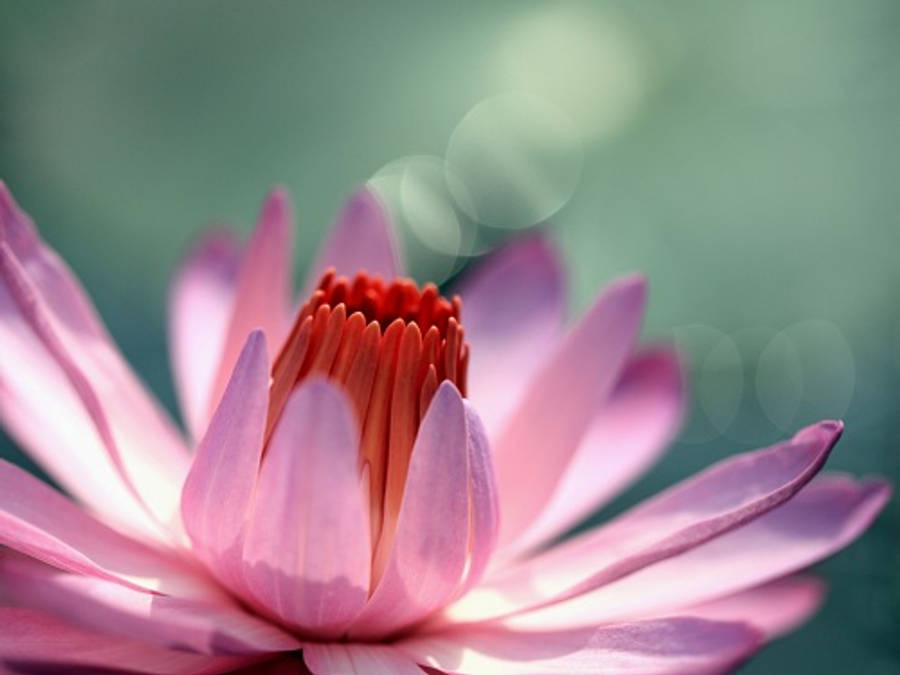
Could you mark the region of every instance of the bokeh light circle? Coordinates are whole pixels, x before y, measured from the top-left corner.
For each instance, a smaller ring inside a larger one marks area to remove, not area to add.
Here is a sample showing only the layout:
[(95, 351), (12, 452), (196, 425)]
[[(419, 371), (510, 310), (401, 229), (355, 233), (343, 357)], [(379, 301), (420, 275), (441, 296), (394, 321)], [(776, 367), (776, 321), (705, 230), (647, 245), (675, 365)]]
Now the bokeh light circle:
[(557, 104), (571, 116), (583, 139), (593, 141), (614, 135), (634, 116), (644, 101), (651, 85), (650, 58), (644, 37), (626, 13), (597, 5), (568, 6), (555, 3), (538, 7), (524, 14), (507, 29), (501, 37), (490, 73), (492, 85), (531, 92)]
[(794, 420), (804, 394), (803, 371), (800, 355), (794, 342), (786, 331), (781, 331), (771, 338), (760, 355), (757, 364), (755, 382), (757, 397), (762, 410), (769, 420), (780, 430), (790, 433), (793, 429)]
[(433, 155), (415, 155), (396, 159), (380, 169), (369, 179), (368, 184), (378, 195), (389, 211), (399, 235), (410, 275), (421, 282), (430, 281), (441, 283), (461, 268), (469, 257), (482, 252), (478, 239), (478, 227), (455, 206), (455, 201), (446, 184), (446, 178), (450, 173), (443, 159)]
[(822, 419), (838, 419), (846, 413), (853, 399), (856, 385), (856, 363), (851, 347), (842, 330), (832, 322), (820, 318), (794, 323), (774, 337), (761, 355), (757, 375), (757, 391), (760, 403), (772, 422), (787, 432)]
[(738, 413), (744, 390), (743, 363), (740, 351), (732, 338), (721, 330), (704, 324), (690, 324), (673, 329), (674, 342), (681, 353), (685, 355), (690, 375), (690, 385), (692, 393), (692, 405), (680, 438), (681, 442), (699, 444), (720, 437), (730, 426)]
[[(731, 337), (741, 356), (742, 370), (740, 374), (745, 384), (738, 411), (725, 433), (725, 437), (748, 446), (758, 447), (772, 443), (783, 437), (783, 425), (795, 412), (799, 403), (799, 387), (797, 383), (799, 367), (795, 353), (791, 351), (791, 343), (778, 337), (778, 331), (767, 327), (749, 327), (732, 333)], [(758, 393), (774, 389), (776, 395), (773, 402), (779, 407), (775, 422), (770, 413), (776, 406), (764, 405)], [(760, 366), (764, 366), (763, 385), (760, 389)], [(773, 369), (780, 370), (775, 378), (766, 377)], [(767, 388), (766, 383), (773, 379), (773, 386)]]
[(583, 161), (583, 151), (578, 132), (568, 115), (557, 106), (535, 95), (521, 92), (508, 92), (485, 100), (473, 107), (460, 122), (449, 139), (446, 156), (449, 173), (446, 183), (458, 207), (475, 222), (494, 227), (519, 228), (534, 225), (550, 217), (570, 199), (580, 179)]

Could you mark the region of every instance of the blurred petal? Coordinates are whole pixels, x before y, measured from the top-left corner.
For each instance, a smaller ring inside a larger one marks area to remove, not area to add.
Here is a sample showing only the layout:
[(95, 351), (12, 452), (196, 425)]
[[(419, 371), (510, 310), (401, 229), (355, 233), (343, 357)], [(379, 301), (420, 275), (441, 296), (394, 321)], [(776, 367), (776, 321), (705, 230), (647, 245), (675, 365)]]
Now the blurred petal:
[[(111, 521), (149, 536), (166, 538), (157, 525), (177, 525), (176, 495), (190, 460), (182, 440), (164, 413), (142, 387), (107, 336), (66, 266), (41, 242), (26, 215), (18, 209), (5, 187), (0, 186), (0, 348), (4, 355), (0, 367), (4, 404), (3, 416), (13, 432), (22, 432), (26, 423), (46, 427), (48, 440), (64, 440), (63, 446), (41, 442), (36, 433), (25, 433), (23, 440), (49, 472), (68, 487), (82, 480), (81, 468), (95, 464), (107, 475), (118, 476), (107, 491), (77, 491), (96, 509), (108, 512)], [(141, 515), (134, 502), (156, 521)], [(47, 390), (54, 392), (48, 405)]]
[(527, 548), (562, 534), (585, 518), (652, 466), (676, 434), (681, 422), (685, 405), (685, 385), (678, 357), (671, 349), (659, 348), (637, 355), (628, 363), (607, 404), (600, 409), (561, 480), (553, 496), (536, 521), (516, 544)]
[(388, 212), (371, 191), (364, 186), (352, 195), (331, 227), (311, 269), (306, 284), (307, 292), (311, 291), (328, 268), (334, 268), (339, 275), (352, 276), (364, 269), (370, 276), (379, 276), (386, 280), (393, 280), (403, 274), (403, 267), (399, 254), (394, 230)]
[(297, 649), (299, 645), (294, 638), (274, 626), (230, 604), (203, 602), (141, 592), (101, 579), (62, 572), (27, 558), (8, 555), (0, 556), (0, 580), (6, 600), (14, 605), (45, 612), (80, 626), (113, 635), (138, 639), (163, 647), (213, 654), (248, 654)]
[(391, 647), (376, 645), (331, 643), (333, 644), (310, 643), (303, 646), (303, 656), (307, 665), (314, 675), (423, 675), (423, 670), (400, 651)]
[(723, 461), (628, 511), (604, 526), (574, 538), (498, 573), (448, 610), (450, 617), (459, 621), (482, 620), (562, 601), (598, 588), (660, 560), (680, 554), (754, 519), (789, 499), (818, 472), (841, 433), (840, 423), (824, 422), (800, 432), (790, 441)]
[(194, 597), (220, 597), (220, 592), (185, 567), (166, 558), (160, 553), (122, 535), (95, 520), (60, 494), (25, 471), (0, 459), (0, 544), (64, 570), (110, 580), (135, 589), (152, 590)]
[(136, 640), (112, 636), (68, 624), (53, 617), (34, 610), (0, 607), (0, 664), (6, 672), (33, 673), (49, 673), (121, 672), (189, 675), (226, 672), (248, 662), (246, 658), (202, 655), (179, 650), (169, 650)]
[(383, 576), (363, 612), (351, 628), (350, 635), (357, 638), (387, 634), (421, 620), (439, 608), (455, 594), (462, 580), (468, 556), (469, 532), (469, 485), (468, 456), (469, 432), (464, 403), (454, 385), (445, 381), (438, 389), (420, 426), (411, 457), (408, 476), (391, 551)]
[(250, 334), (217, 409), (201, 442), (183, 489), (181, 504), (184, 525), (197, 553), (225, 584), (240, 589), (241, 565), (241, 536), (250, 512), (262, 450), (269, 395), (269, 365), (265, 336), (258, 330)]
[(584, 596), (537, 611), (520, 620), (532, 626), (566, 626), (591, 624), (670, 612), (685, 613), (683, 608), (732, 594), (767, 582), (811, 565), (849, 544), (865, 530), (884, 506), (890, 495), (890, 489), (882, 481), (863, 481), (858, 483), (846, 477), (825, 476), (806, 487), (787, 503), (751, 523), (678, 556), (667, 559)]
[(265, 199), (255, 228), (241, 261), (233, 303), (219, 363), (210, 398), (207, 402), (207, 415), (211, 415), (219, 401), (247, 337), (254, 330), (261, 329), (273, 351), (279, 347), (285, 334), (291, 310), (293, 212), (287, 192), (283, 189), (272, 189)]
[(637, 277), (628, 277), (610, 285), (594, 305), (560, 343), (529, 384), (527, 392), (496, 439), (494, 447), (501, 511), (501, 545), (508, 543), (528, 527), (551, 497), (595, 414), (613, 388), (637, 338), (646, 294), (644, 281)]
[(222, 354), (236, 289), (241, 256), (240, 245), (235, 236), (227, 231), (216, 231), (205, 236), (183, 261), (173, 280), (169, 300), (169, 343), (175, 383), (186, 425), (193, 438), (199, 439), (203, 435), (209, 414), (209, 399)]
[(245, 574), (250, 592), (266, 607), (285, 622), (320, 635), (340, 635), (363, 608), (368, 596), (371, 564), (369, 516), (360, 482), (358, 464), (358, 433), (352, 413), (343, 393), (322, 379), (304, 382), (288, 400), (270, 443), (260, 473), (253, 516), (244, 545)]
[(825, 597), (825, 586), (819, 579), (797, 576), (782, 579), (700, 605), (685, 609), (681, 613), (715, 621), (744, 621), (763, 631), (768, 641), (792, 631), (804, 623), (817, 611)]
[(109, 339), (100, 319), (82, 287), (64, 261), (41, 240), (34, 224), (25, 212), (20, 209), (4, 182), (0, 180), (0, 239), (7, 243), (52, 312), (60, 318), (61, 322), (97, 340), (105, 341)]
[(715, 622), (692, 618), (669, 618), (569, 631), (513, 631), (495, 626), (472, 626), (444, 634), (440, 633), (403, 640), (396, 646), (421, 663), (436, 667), (445, 672), (472, 675), (491, 673), (514, 675), (652, 673), (656, 675), (677, 674), (681, 675), (723, 672), (735, 667), (759, 646), (759, 632), (743, 624)]
[(546, 236), (535, 235), (516, 239), (488, 257), (466, 276), (458, 291), (463, 301), (462, 318), (470, 347), (470, 358), (468, 395), (479, 412), (491, 437), (498, 432), (524, 391), (527, 384), (560, 334), (565, 314), (565, 287), (563, 266), (558, 253)]

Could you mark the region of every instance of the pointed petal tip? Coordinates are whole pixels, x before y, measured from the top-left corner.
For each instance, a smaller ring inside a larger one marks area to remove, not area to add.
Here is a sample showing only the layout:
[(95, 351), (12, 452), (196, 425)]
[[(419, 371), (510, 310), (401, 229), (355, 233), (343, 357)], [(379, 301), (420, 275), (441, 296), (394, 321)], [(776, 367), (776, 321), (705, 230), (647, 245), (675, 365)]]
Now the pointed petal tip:
[(609, 288), (633, 298), (636, 301), (644, 302), (648, 291), (648, 278), (643, 274), (634, 272), (620, 277), (610, 283)]
[(245, 349), (252, 350), (252, 354), (257, 354), (261, 351), (267, 351), (267, 341), (265, 333), (262, 329), (257, 328), (251, 331), (248, 336), (245, 345)]
[(279, 226), (286, 227), (290, 229), (293, 225), (293, 205), (287, 187), (276, 185), (269, 190), (264, 200), (260, 215), (260, 223), (270, 227)]
[(563, 254), (553, 236), (547, 230), (539, 229), (515, 239), (517, 244), (514, 248), (519, 255), (542, 259), (554, 264), (558, 269), (564, 269)]
[(347, 206), (358, 207), (373, 206), (383, 210), (386, 210), (383, 202), (376, 191), (367, 184), (362, 184), (353, 191), (347, 201)]
[(439, 386), (428, 409), (427, 416), (433, 411), (439, 411), (444, 414), (451, 413), (458, 414), (461, 419), (464, 414), (464, 399), (455, 384), (448, 380), (444, 380)]
[(440, 384), (436, 395), (448, 396), (452, 396), (455, 398), (462, 398), (458, 389), (452, 381), (448, 380), (444, 380)]
[(648, 293), (648, 282), (647, 277), (639, 273), (632, 273), (612, 280), (603, 290), (595, 303), (611, 302), (622, 311), (626, 311), (627, 315), (640, 321), (645, 313)]
[(893, 494), (893, 487), (892, 483), (889, 479), (881, 477), (865, 478), (863, 484), (864, 488), (870, 492), (874, 497), (877, 504), (878, 512), (889, 501)]

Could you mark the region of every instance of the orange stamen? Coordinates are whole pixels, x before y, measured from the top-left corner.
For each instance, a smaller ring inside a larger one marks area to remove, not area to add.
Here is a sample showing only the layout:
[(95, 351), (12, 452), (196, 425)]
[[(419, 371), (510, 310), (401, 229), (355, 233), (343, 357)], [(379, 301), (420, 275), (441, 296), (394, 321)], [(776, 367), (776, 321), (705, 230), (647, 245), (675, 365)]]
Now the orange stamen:
[(390, 548), (406, 482), (410, 458), (418, 427), (442, 379), (451, 380), (464, 396), (469, 349), (460, 320), (461, 302), (458, 296), (448, 300), (439, 295), (437, 287), (430, 283), (420, 290), (412, 280), (400, 279), (389, 283), (361, 272), (351, 280), (328, 271), (297, 315), (295, 322), (273, 365), (266, 433), (268, 440), (294, 387), (307, 376), (324, 375), (345, 388), (359, 423), (361, 473), (367, 477), (376, 575)]

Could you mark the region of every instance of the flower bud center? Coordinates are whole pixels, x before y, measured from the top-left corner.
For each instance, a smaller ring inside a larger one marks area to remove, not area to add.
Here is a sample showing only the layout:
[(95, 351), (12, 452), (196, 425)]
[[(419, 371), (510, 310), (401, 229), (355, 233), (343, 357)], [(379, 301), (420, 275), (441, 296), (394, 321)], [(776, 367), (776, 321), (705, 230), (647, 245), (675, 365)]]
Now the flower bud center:
[(270, 436), (291, 391), (302, 379), (322, 375), (343, 386), (359, 421), (361, 470), (368, 473), (372, 519), (372, 539), (376, 542), (382, 529), (392, 529), (398, 515), (415, 435), (440, 382), (450, 379), (465, 396), (468, 347), (460, 321), (461, 299), (446, 300), (432, 283), (420, 288), (411, 280), (399, 279), (389, 283), (361, 272), (351, 280), (328, 271), (297, 315), (293, 327), (273, 365), (266, 438)]

